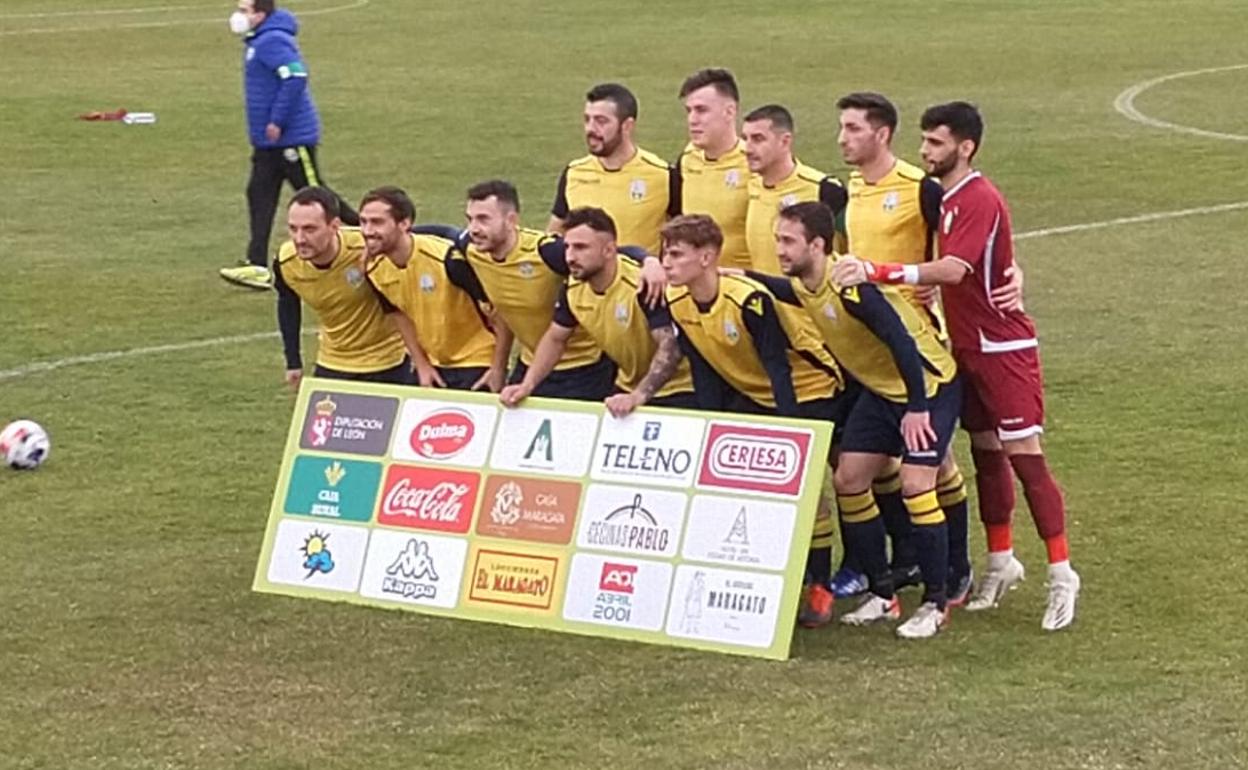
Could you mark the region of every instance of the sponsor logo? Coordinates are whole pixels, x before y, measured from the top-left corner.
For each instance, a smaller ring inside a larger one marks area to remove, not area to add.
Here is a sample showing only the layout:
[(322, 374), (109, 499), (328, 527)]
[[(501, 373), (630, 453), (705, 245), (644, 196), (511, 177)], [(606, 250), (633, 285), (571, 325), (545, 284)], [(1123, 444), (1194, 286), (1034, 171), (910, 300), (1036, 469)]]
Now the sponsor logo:
[(344, 452), (377, 456), (384, 455), (398, 405), (398, 399), (317, 391), (312, 394), (300, 442), (301, 448), (321, 451)]
[(625, 419), (604, 421), (592, 469), (593, 478), (632, 482), (642, 480), (666, 486), (684, 487), (693, 482), (705, 422), (699, 418), (679, 417), (665, 417), (657, 420), (635, 415)]
[(790, 502), (697, 495), (692, 502), (688, 525), (682, 547), (684, 559), (739, 565), (774, 570), (783, 570), (788, 560), (797, 518), (797, 506)]
[(612, 592), (630, 595), (634, 593), (634, 582), (637, 571), (637, 566), (633, 565), (604, 562), (598, 588), (602, 591)]
[(285, 518), (278, 523), (273, 542), (267, 570), (268, 582), (302, 588), (321, 589), (354, 593), (357, 589), (369, 538), (368, 527), (348, 526), (325, 522)]
[(662, 626), (673, 568), (669, 563), (645, 560), (626, 560), (578, 552), (573, 558), (564, 601), (563, 618), (570, 620), (603, 625), (627, 627), (658, 631)]
[(636, 494), (631, 504), (617, 508), (606, 515), (602, 521), (592, 523), (589, 528), (588, 543), (593, 546), (618, 548), (624, 550), (660, 553), (666, 551), (672, 534), (670, 530), (659, 526), (657, 520), (642, 504), (643, 499), (641, 494)]
[(332, 554), (328, 546), (329, 534), (318, 530), (311, 533), (306, 537), (300, 550), (304, 556), (303, 568), (308, 570), (305, 580), (319, 573), (326, 574), (332, 572), (335, 566)]
[(461, 409), (449, 408), (433, 412), (420, 421), (410, 433), (409, 441), (412, 449), (420, 456), (428, 459), (441, 460), (448, 459), (457, 455), (467, 447), (475, 434), (475, 425), (471, 414)]
[(411, 532), (377, 529), (373, 531), (359, 594), (368, 598), (419, 605), (453, 608), (458, 602), (468, 545), (462, 538), (421, 534), (415, 537)]
[(476, 502), (479, 478), (475, 473), (393, 465), (388, 471), (378, 511), (378, 524), (447, 532), (464, 533), (468, 530)]
[(698, 480), (699, 486), (719, 487), (796, 496), (800, 494), (812, 436), (809, 431), (777, 429), (712, 422)]
[(494, 470), (528, 472), (580, 478), (586, 474), (592, 454), (600, 417), (596, 414), (523, 408), (502, 411), (498, 431), (500, 437), (494, 444), (489, 464)]
[(681, 493), (650, 490), (639, 492), (632, 488), (593, 485), (587, 493), (578, 540), (579, 546), (643, 555), (671, 556), (676, 552), (686, 504), (685, 496)]
[(783, 590), (783, 578), (779, 576), (681, 565), (673, 585), (672, 607), (669, 614), (667, 630), (670, 635), (703, 639), (723, 643), (755, 647), (769, 647), (774, 639), (780, 600)]
[(559, 562), (559, 558), (520, 553), (481, 549), (476, 553), (468, 598), (472, 601), (546, 610), (550, 608), (553, 601)]
[(386, 570), (386, 576), (382, 582), (382, 593), (396, 594), (405, 598), (435, 598), (437, 594), (437, 583), (439, 579), (434, 562), (429, 552), (428, 542), (413, 538), (408, 540), (403, 550)]
[(647, 186), (645, 181), (640, 179), (635, 179), (630, 182), (629, 191), (630, 198), (634, 203), (641, 202), (647, 194)]
[(291, 478), (284, 505), (285, 513), (364, 522), (371, 520), (381, 477), (381, 467), (379, 463), (301, 455), (296, 457), (292, 467)]
[(647, 421), (644, 425), (642, 435), (643, 441), (649, 442), (657, 440), (660, 436), (662, 423), (655, 421)]
[(533, 435), (523, 456), (523, 460), (527, 462), (549, 464), (554, 463), (553, 454), (554, 447), (553, 443), (552, 424), (551, 419), (543, 419), (538, 429)]
[(483, 494), (482, 514), (478, 520), (476, 531), (478, 535), (553, 543), (566, 545), (571, 539), (581, 492), (579, 483), (526, 478), (492, 474), (487, 480)]

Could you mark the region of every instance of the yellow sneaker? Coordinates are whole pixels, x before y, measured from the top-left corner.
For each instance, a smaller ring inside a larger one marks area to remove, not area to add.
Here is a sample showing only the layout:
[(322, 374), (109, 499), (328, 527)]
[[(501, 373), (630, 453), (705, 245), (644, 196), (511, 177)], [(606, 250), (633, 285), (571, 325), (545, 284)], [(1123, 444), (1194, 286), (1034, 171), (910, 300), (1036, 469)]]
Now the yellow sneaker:
[(256, 290), (269, 290), (273, 288), (273, 277), (271, 271), (266, 267), (247, 264), (243, 266), (224, 268), (219, 271), (220, 277), (228, 282)]

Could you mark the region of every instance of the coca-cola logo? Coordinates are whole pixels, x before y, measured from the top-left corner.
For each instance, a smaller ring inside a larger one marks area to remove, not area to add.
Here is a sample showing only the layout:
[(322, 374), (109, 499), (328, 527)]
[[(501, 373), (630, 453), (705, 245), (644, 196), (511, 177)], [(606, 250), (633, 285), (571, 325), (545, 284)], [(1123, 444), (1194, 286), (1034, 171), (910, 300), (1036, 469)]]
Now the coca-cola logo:
[(475, 433), (475, 424), (472, 417), (468, 412), (458, 409), (441, 409), (428, 415), (417, 424), (411, 432), (409, 442), (412, 449), (419, 455), (430, 459), (441, 460), (450, 458), (461, 452), (471, 441)]
[(800, 494), (812, 438), (811, 431), (765, 428), (738, 424), (734, 425), (713, 422), (708, 433), (707, 445), (698, 479), (699, 486), (715, 487), (785, 494), (795, 496)]
[(468, 529), (476, 502), (479, 479), (474, 473), (394, 465), (388, 472), (378, 512), (378, 524), (419, 529), (464, 533)]

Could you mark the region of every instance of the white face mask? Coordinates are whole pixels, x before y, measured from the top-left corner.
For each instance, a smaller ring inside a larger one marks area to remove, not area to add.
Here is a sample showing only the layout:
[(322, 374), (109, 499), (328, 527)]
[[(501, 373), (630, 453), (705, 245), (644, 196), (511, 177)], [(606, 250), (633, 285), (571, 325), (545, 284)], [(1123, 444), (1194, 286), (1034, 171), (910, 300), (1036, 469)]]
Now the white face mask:
[(242, 36), (251, 31), (251, 24), (247, 14), (241, 11), (235, 11), (229, 18), (229, 28), (234, 34)]

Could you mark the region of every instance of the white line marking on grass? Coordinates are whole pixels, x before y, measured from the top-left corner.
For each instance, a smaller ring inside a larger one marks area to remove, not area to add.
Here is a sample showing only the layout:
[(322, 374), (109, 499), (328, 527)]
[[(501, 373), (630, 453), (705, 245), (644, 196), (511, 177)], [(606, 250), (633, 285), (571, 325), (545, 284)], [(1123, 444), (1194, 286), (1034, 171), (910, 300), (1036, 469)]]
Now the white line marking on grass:
[(163, 6), (134, 8), (112, 9), (86, 9), (63, 11), (0, 14), (0, 20), (17, 19), (54, 18), (84, 16), (124, 15), (151, 13), (158, 13), (182, 10), (205, 10), (220, 9), (221, 5), (200, 5)]
[[(226, 24), (223, 17), (127, 23), (101, 26), (57, 27), (0, 31), (0, 37), (7, 36), (35, 35), (103, 31), (118, 31), (165, 28), (179, 26), (205, 24)], [(372, 0), (356, 0), (347, 4), (325, 8), (299, 11), (299, 17), (323, 15), (356, 9), (369, 5)]]
[(1226, 66), (1185, 71), (1158, 77), (1132, 85), (1117, 96), (1113, 103), (1114, 109), (1128, 119), (1149, 126), (1202, 137), (1233, 141), (1248, 141), (1248, 135), (1212, 131), (1156, 119), (1142, 113), (1134, 105), (1135, 99), (1143, 92), (1165, 82), (1201, 75), (1248, 69), (1248, 63)]
[[(7, 370), (0, 370), (0, 382), (72, 366), (105, 362), (122, 359), (243, 343), (278, 338), (276, 331), (228, 336), (89, 354), (31, 363)], [(1248, 210), (1248, 200), (1232, 203), (1123, 217), (1103, 221), (1062, 226), (1015, 233), (1014, 240), (1025, 240), (1102, 229), (1119, 226), (1242, 210)], [(316, 334), (315, 330), (304, 330), (304, 335)]]

